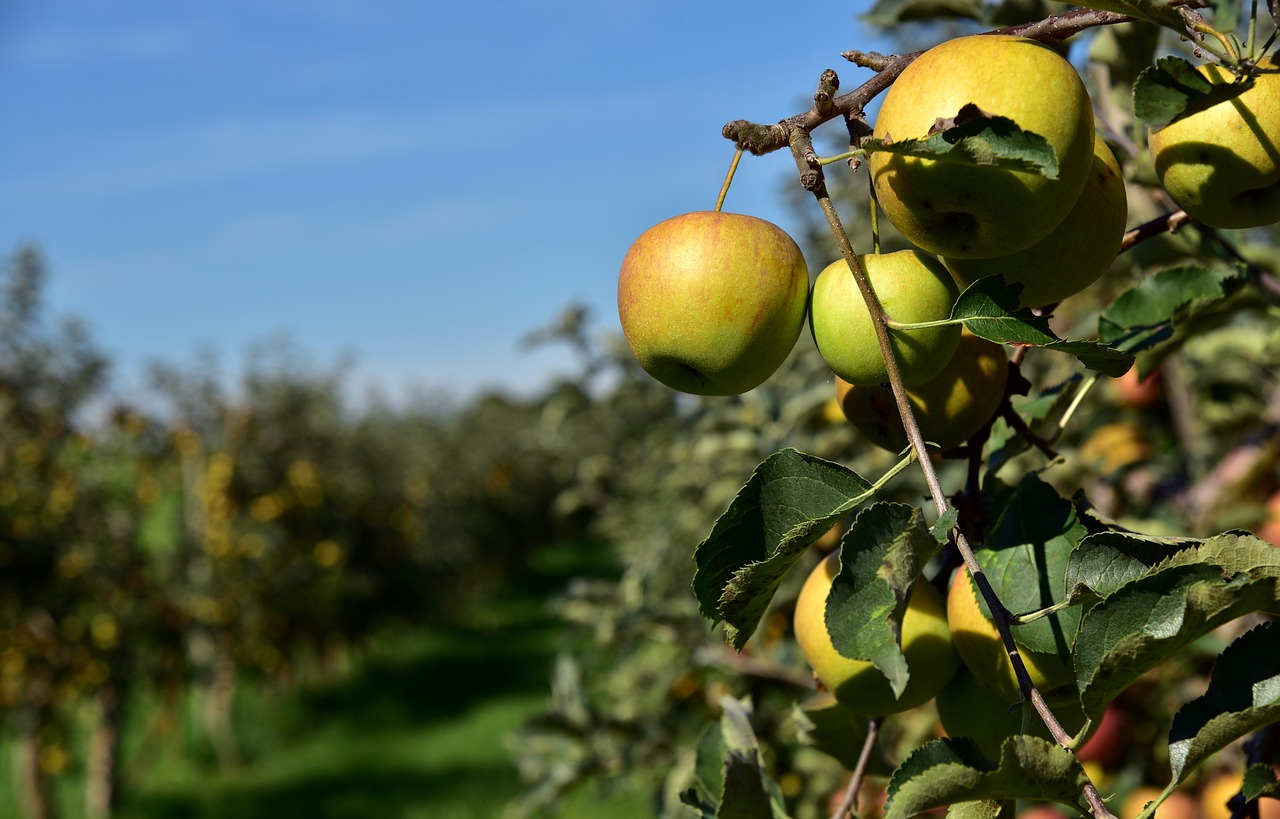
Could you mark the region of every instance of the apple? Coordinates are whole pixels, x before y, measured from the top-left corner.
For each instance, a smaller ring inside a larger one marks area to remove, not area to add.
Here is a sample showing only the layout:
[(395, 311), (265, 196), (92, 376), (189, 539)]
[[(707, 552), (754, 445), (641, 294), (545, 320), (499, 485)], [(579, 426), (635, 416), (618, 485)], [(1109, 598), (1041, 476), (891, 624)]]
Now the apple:
[[(1202, 785), (1199, 794), (1199, 805), (1203, 819), (1231, 819), (1232, 813), (1227, 803), (1241, 791), (1244, 777), (1238, 772), (1224, 771), (1214, 776)], [(1259, 819), (1280, 819), (1280, 798), (1260, 797), (1257, 802), (1259, 813)]]
[(1130, 727), (1128, 715), (1116, 703), (1109, 703), (1096, 723), (1092, 735), (1079, 749), (1076, 755), (1081, 763), (1098, 762), (1105, 768), (1116, 768), (1123, 762)]
[(913, 245), (951, 259), (1005, 256), (1040, 241), (1069, 214), (1085, 186), (1092, 162), (1094, 127), (1091, 104), (1083, 82), (1071, 64), (1052, 49), (1033, 40), (1005, 35), (975, 35), (949, 40), (923, 53), (902, 72), (886, 94), (874, 125), (875, 138), (897, 141), (927, 137), (939, 119), (954, 118), (965, 105), (973, 104), (987, 114), (1011, 119), (1021, 128), (1045, 138), (1058, 156), (1059, 173), (1052, 179), (1029, 172), (904, 156), (881, 151), (872, 152), (868, 161), (877, 199), (888, 219)]
[[(1259, 61), (1258, 67), (1271, 71), (1254, 73), (1254, 85), (1236, 97), (1204, 108), (1150, 133), (1148, 141), (1159, 182), (1178, 205), (1192, 217), (1206, 225), (1221, 228), (1244, 228), (1268, 225), (1280, 221), (1280, 72), (1280, 63), (1273, 56)], [(1229, 84), (1237, 77), (1221, 66), (1201, 65), (1197, 70), (1214, 85)]]
[[(947, 616), (956, 650), (965, 665), (981, 683), (1009, 703), (1018, 702), (1021, 697), (1016, 675), (995, 623), (984, 614), (979, 604), (975, 587), (967, 571), (961, 569), (952, 579), (947, 598)], [(1054, 653), (1029, 651), (1015, 641), (1032, 682), (1045, 696), (1050, 705), (1065, 698), (1065, 694), (1074, 692), (1075, 676), (1072, 658)], [(1069, 686), (1072, 692), (1054, 691)]]
[[(990, 421), (1003, 401), (1008, 374), (1008, 360), (1004, 347), (964, 331), (961, 335), (957, 348), (945, 370), (932, 380), (909, 389), (908, 396), (923, 437), (945, 452), (967, 441)], [(901, 451), (908, 443), (892, 391), (885, 385), (857, 386), (836, 378), (836, 397), (847, 420), (874, 444), (894, 452)]]
[(1079, 457), (1099, 475), (1111, 475), (1147, 461), (1151, 456), (1152, 450), (1147, 431), (1143, 424), (1135, 421), (1117, 421), (1100, 426), (1093, 430), (1080, 446)]
[[(1200, 819), (1196, 800), (1188, 793), (1175, 790), (1155, 810), (1153, 819)], [(1142, 785), (1135, 788), (1126, 795), (1118, 813), (1119, 819), (1135, 819), (1140, 815), (1147, 804), (1159, 797), (1163, 789), (1150, 785)]]
[(929, 701), (948, 683), (959, 664), (947, 625), (944, 600), (928, 582), (918, 581), (912, 587), (902, 622), (901, 647), (911, 676), (901, 696), (896, 699), (889, 683), (880, 670), (870, 662), (846, 658), (836, 650), (827, 629), (825, 615), (828, 595), (841, 563), (838, 550), (825, 557), (810, 573), (797, 598), (793, 620), (794, 633), (802, 652), (820, 681), (844, 707), (863, 715), (878, 716), (905, 711)]
[(1133, 366), (1121, 376), (1110, 380), (1111, 391), (1118, 404), (1133, 409), (1145, 409), (1155, 406), (1164, 399), (1163, 379), (1160, 369), (1150, 373), (1144, 378), (1139, 379), (1137, 367)]
[(1268, 496), (1265, 502), (1265, 516), (1255, 531), (1256, 536), (1275, 545), (1280, 546), (1280, 491), (1277, 491)]
[(1083, 290), (1098, 279), (1111, 265), (1120, 249), (1127, 221), (1127, 202), (1123, 175), (1113, 152), (1100, 138), (1095, 136), (1093, 161), (1084, 188), (1067, 216), (1040, 241), (1016, 253), (985, 259), (946, 258), (942, 260), (962, 288), (985, 276), (1002, 275), (1007, 283), (1022, 283), (1021, 305), (1036, 308), (1056, 303)]
[(809, 275), (801, 250), (788, 234), (772, 223), (749, 215), (704, 211), (675, 216), (646, 230), (631, 246), (623, 261), (618, 283), (618, 308), (623, 332), (634, 356), (649, 374), (667, 386), (686, 393), (714, 396), (741, 394), (756, 387), (774, 373), (791, 352), (804, 326)]
[[(870, 385), (889, 381), (870, 312), (844, 258), (827, 266), (814, 281), (810, 303), (810, 328), (820, 353), (835, 374), (851, 384)], [(857, 257), (888, 316), (900, 323), (917, 323), (947, 320), (960, 291), (939, 261), (916, 250), (904, 250), (885, 254), (868, 254)], [(951, 359), (960, 339), (960, 324), (910, 330), (890, 329), (890, 338), (904, 382), (909, 386), (926, 383), (939, 375)]]

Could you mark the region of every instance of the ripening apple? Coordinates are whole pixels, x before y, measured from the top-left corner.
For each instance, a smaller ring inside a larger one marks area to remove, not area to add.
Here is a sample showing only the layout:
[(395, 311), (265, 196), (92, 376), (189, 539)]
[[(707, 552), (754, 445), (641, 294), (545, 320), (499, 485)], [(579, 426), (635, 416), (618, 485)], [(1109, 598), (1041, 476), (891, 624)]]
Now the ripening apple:
[(699, 395), (732, 395), (749, 391), (765, 381), (787, 358), (803, 329), (808, 291), (808, 270), (799, 247), (782, 229), (765, 220), (746, 215), (705, 211), (684, 214), (664, 221), (648, 229), (631, 245), (622, 264), (618, 285), (618, 310), (624, 334), (636, 359), (651, 376), (673, 389)]
[[(962, 570), (952, 579), (947, 599), (947, 615), (956, 650), (967, 667), (981, 683), (1010, 704), (1020, 699), (1020, 691), (1012, 663), (1006, 651), (994, 621), (987, 617), (980, 608), (975, 587), (968, 573)], [(1053, 653), (1029, 651), (1019, 644), (1019, 652), (1033, 684), (1048, 698), (1055, 697), (1055, 689), (1076, 683), (1071, 657)]]
[[(870, 313), (846, 261), (842, 258), (821, 271), (814, 284), (810, 304), (810, 327), (820, 353), (835, 374), (851, 384), (866, 385), (883, 383), (889, 379)], [(916, 250), (904, 250), (886, 254), (868, 254), (857, 257), (888, 316), (899, 323), (921, 323), (948, 319), (960, 291), (939, 261)], [(890, 329), (890, 340), (905, 383), (909, 386), (931, 381), (946, 367), (959, 342), (960, 324), (910, 330)]]
[(1084, 188), (1067, 216), (1040, 241), (1016, 253), (985, 259), (946, 258), (942, 260), (962, 288), (985, 276), (1002, 275), (1007, 283), (1022, 283), (1021, 305), (1036, 308), (1056, 303), (1083, 290), (1098, 279), (1111, 265), (1120, 249), (1127, 221), (1127, 200), (1122, 172), (1112, 150), (1095, 135), (1093, 161)]
[(917, 581), (912, 587), (902, 620), (901, 647), (911, 676), (900, 698), (896, 698), (888, 680), (872, 662), (851, 659), (840, 654), (832, 643), (825, 617), (828, 594), (840, 567), (840, 551), (830, 554), (815, 567), (803, 585), (796, 602), (793, 625), (797, 642), (817, 677), (842, 705), (860, 714), (878, 716), (904, 711), (929, 701), (947, 684), (959, 665), (951, 640), (942, 596), (928, 582)]
[[(1236, 97), (1207, 107), (1150, 133), (1148, 142), (1160, 183), (1179, 206), (1199, 222), (1218, 228), (1246, 228), (1280, 223), (1280, 72), (1280, 61), (1268, 57), (1257, 64), (1268, 71), (1254, 73), (1254, 85)], [(1197, 70), (1214, 84), (1230, 84), (1236, 77), (1222, 66), (1202, 65)]]
[[(936, 444), (945, 452), (969, 440), (991, 420), (1003, 401), (1008, 377), (1008, 358), (1003, 346), (963, 331), (956, 350), (942, 373), (930, 381), (907, 390), (916, 421), (925, 440)], [(887, 385), (854, 386), (837, 377), (836, 397), (847, 420), (875, 445), (897, 453), (907, 446), (907, 439), (892, 391)]]
[(975, 35), (949, 40), (922, 54), (901, 73), (885, 96), (874, 126), (874, 137), (897, 141), (927, 137), (939, 119), (953, 119), (965, 105), (972, 104), (988, 115), (1010, 118), (1021, 128), (1044, 137), (1056, 153), (1060, 171), (1053, 179), (1030, 172), (904, 156), (881, 151), (871, 153), (868, 161), (878, 202), (893, 225), (914, 245), (947, 258), (981, 258), (1008, 255), (1038, 242), (1066, 217), (1082, 192), (1093, 160), (1094, 126), (1091, 104), (1083, 82), (1071, 64), (1051, 48), (1032, 40), (1007, 35)]

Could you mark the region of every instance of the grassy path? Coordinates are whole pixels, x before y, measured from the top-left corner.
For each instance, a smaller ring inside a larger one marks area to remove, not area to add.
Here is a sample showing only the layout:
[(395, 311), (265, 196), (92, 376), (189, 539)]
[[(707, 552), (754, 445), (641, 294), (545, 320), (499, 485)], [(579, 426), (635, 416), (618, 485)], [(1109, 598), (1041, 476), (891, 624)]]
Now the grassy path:
[[(184, 702), (180, 724), (165, 741), (153, 764), (128, 788), (119, 819), (463, 819), (500, 819), (504, 805), (520, 791), (520, 783), (503, 739), (546, 701), (551, 666), (561, 641), (560, 627), (544, 611), (548, 593), (584, 566), (571, 555), (557, 555), (551, 564), (506, 593), (489, 629), (432, 629), (379, 648), (350, 674), (333, 683), (274, 696), (246, 684), (237, 702), (237, 731), (247, 762), (236, 770), (218, 770), (195, 723), (191, 698)], [(577, 795), (563, 816), (567, 819), (637, 819), (652, 815), (641, 795), (602, 805), (592, 792)], [(83, 812), (76, 771), (56, 777), (62, 819), (79, 819)], [(141, 704), (126, 729), (136, 736), (157, 706)], [(0, 819), (17, 818), (15, 806), (0, 804)], [(8, 786), (8, 769), (0, 771), (0, 792)], [(0, 763), (8, 754), (0, 742)]]

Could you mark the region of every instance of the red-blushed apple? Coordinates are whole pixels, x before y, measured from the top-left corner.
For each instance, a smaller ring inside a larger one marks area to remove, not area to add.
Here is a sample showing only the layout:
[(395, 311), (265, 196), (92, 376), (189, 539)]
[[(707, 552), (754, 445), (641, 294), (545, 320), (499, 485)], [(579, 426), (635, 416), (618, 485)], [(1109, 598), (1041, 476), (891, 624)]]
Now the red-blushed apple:
[(925, 138), (939, 121), (956, 117), (962, 107), (972, 104), (986, 114), (1010, 119), (1023, 129), (1045, 138), (1059, 159), (1056, 179), (1026, 171), (913, 157), (881, 151), (872, 152), (868, 161), (877, 199), (888, 219), (911, 243), (929, 252), (955, 259), (1005, 256), (1040, 242), (1071, 211), (1085, 185), (1094, 151), (1094, 125), (1090, 99), (1076, 69), (1053, 49), (1030, 39), (1001, 35), (975, 35), (948, 40), (924, 53), (905, 69), (886, 93), (874, 125), (874, 137), (895, 141)]
[(1110, 380), (1111, 391), (1118, 404), (1133, 409), (1145, 409), (1155, 406), (1164, 399), (1164, 391), (1163, 378), (1159, 370), (1150, 373), (1144, 378), (1139, 378), (1137, 367), (1133, 366), (1121, 376)]
[(1108, 769), (1117, 767), (1123, 760), (1128, 732), (1128, 717), (1119, 705), (1112, 703), (1107, 705), (1090, 738), (1078, 749), (1077, 756), (1081, 763), (1096, 761)]
[(799, 247), (783, 230), (770, 222), (747, 215), (707, 211), (684, 214), (664, 221), (648, 229), (631, 245), (622, 264), (618, 285), (618, 308), (623, 332), (636, 359), (649, 374), (667, 386), (683, 392), (710, 396), (739, 394), (757, 387), (773, 374), (791, 352), (804, 326), (809, 279), (807, 267)]
[[(1159, 180), (1172, 199), (1192, 217), (1207, 225), (1222, 228), (1246, 228), (1280, 223), (1280, 71), (1280, 63), (1272, 56), (1258, 62), (1259, 71), (1253, 75), (1253, 85), (1235, 97), (1204, 108), (1149, 133), (1148, 142)], [(1218, 65), (1202, 65), (1197, 70), (1214, 85), (1236, 82), (1236, 76)]]
[[(819, 351), (834, 373), (851, 384), (868, 385), (888, 382), (886, 365), (876, 338), (872, 317), (846, 261), (842, 258), (826, 267), (814, 282), (810, 304), (810, 326)], [(886, 254), (868, 254), (857, 257), (887, 315), (896, 322), (912, 324), (948, 320), (959, 291), (950, 275), (937, 259), (915, 250), (904, 250)], [(959, 323), (919, 329), (890, 329), (890, 339), (905, 385), (912, 386), (930, 381), (944, 370), (958, 346), (961, 329)]]

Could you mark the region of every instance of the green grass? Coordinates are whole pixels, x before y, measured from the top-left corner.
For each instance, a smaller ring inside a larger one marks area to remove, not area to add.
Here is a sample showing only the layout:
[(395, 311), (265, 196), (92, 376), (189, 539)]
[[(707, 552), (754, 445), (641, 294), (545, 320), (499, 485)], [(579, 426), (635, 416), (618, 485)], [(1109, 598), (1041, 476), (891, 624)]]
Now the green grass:
[[(544, 611), (545, 596), (571, 573), (603, 570), (559, 552), (507, 593), (488, 628), (437, 628), (387, 643), (340, 681), (273, 696), (257, 686), (242, 685), (237, 704), (237, 735), (247, 761), (237, 769), (219, 769), (199, 726), (192, 697), (184, 698), (180, 723), (168, 736), (152, 763), (129, 784), (119, 816), (123, 819), (301, 818), (314, 819), (494, 819), (522, 788), (503, 740), (546, 701), (551, 664), (562, 639), (560, 628)], [(563, 815), (569, 819), (632, 819), (652, 815), (643, 794), (626, 793), (601, 805), (597, 792), (575, 794)], [(56, 776), (62, 819), (78, 819), (82, 812), (78, 773)], [(152, 700), (136, 703), (126, 726), (126, 753), (138, 746), (140, 733), (160, 706)], [(10, 748), (0, 747), (0, 792), (8, 786)], [(0, 819), (15, 816), (12, 806), (0, 804)]]

